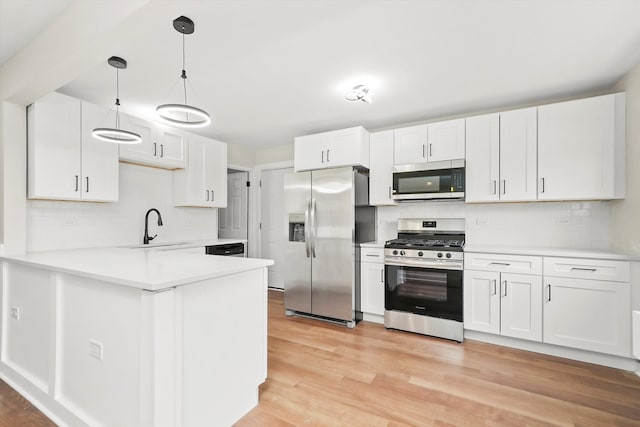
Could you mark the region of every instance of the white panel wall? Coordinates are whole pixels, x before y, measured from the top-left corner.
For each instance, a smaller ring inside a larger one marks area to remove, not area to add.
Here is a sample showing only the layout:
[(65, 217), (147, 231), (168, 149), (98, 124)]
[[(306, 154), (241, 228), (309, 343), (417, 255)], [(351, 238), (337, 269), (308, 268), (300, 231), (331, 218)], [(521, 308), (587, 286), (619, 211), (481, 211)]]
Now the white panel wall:
[(158, 234), (158, 238), (152, 243), (189, 240), (211, 239), (217, 237), (217, 208), (204, 208), (174, 207), (172, 203), (172, 171), (124, 163), (120, 163), (120, 200), (116, 203), (99, 203), (31, 200), (27, 202), (27, 251), (35, 251), (89, 247), (141, 244), (144, 232), (144, 215), (149, 208), (156, 208), (161, 212), (164, 225), (158, 228), (155, 213), (150, 213), (150, 235)]
[(466, 217), (466, 245), (497, 245), (533, 247), (565, 247), (589, 249), (609, 247), (609, 202), (561, 202), (466, 205), (462, 202), (427, 202), (425, 203), (406, 203), (396, 206), (378, 207), (378, 240), (382, 241), (396, 238), (396, 218), (411, 217)]

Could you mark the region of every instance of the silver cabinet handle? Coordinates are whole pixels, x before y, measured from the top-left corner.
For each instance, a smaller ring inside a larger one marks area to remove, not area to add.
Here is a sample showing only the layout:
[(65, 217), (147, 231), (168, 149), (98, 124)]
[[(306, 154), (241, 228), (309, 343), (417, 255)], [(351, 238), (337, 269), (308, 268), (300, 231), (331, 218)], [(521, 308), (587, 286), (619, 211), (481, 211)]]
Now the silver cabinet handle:
[(543, 178), (545, 177), (541, 178), (541, 191), (539, 192), (544, 193), (545, 191), (545, 178)]
[(160, 153), (161, 153), (160, 156), (161, 157), (165, 156), (164, 155), (163, 144), (160, 144), (160, 150), (161, 148)]
[(572, 266), (571, 271), (580, 271), (591, 272), (595, 272), (598, 270), (595, 268), (587, 268), (573, 267)]
[(503, 295), (503, 297), (506, 297), (507, 295), (507, 282), (505, 279), (502, 283), (504, 292)]
[(316, 209), (316, 199), (312, 197), (311, 206), (311, 219), (313, 234), (311, 246), (311, 251), (313, 258), (316, 258), (316, 243), (317, 233), (316, 214), (317, 216)]
[(389, 199), (390, 199), (394, 198), (392, 196), (392, 187), (390, 186), (388, 191), (389, 195)]
[(495, 195), (497, 191), (497, 182), (496, 180), (492, 180), (492, 194)]
[(429, 144), (429, 157), (432, 157), (432, 144)]
[(425, 144), (422, 144), (422, 156), (423, 158), (426, 157), (425, 150)]
[(211, 191), (211, 200), (212, 202), (215, 201), (215, 194), (213, 189), (209, 190)]
[(547, 302), (550, 302), (551, 300), (551, 286), (549, 283), (547, 286)]
[(154, 157), (157, 156), (157, 143), (153, 143), (154, 149)]
[(209, 201), (209, 190), (206, 190), (206, 201)]
[(510, 263), (496, 262), (490, 262), (490, 265), (497, 265), (506, 266), (510, 266)]
[(308, 198), (307, 203), (307, 204), (304, 215), (304, 231), (305, 247), (306, 257), (309, 258), (310, 256), (310, 240), (309, 236), (310, 232), (310, 222), (309, 218), (310, 208), (310, 201)]
[(384, 270), (385, 269), (381, 270), (381, 276), (380, 274), (381, 283), (384, 284)]
[(492, 285), (493, 289), (492, 296), (496, 295), (497, 293), (496, 285), (496, 281), (494, 278), (492, 281)]
[(327, 154), (326, 156), (327, 162), (330, 162), (329, 156), (330, 150), (327, 150)]
[(367, 257), (376, 257), (376, 258), (380, 256), (377, 254), (366, 254)]
[(75, 175), (75, 191), (77, 192), (79, 189), (79, 176), (77, 175)]
[(502, 182), (502, 194), (506, 194), (506, 180), (503, 179)]
[(89, 178), (87, 175), (86, 180), (86, 187), (85, 192), (88, 193), (89, 191)]
[(324, 163), (325, 162), (324, 157), (324, 153), (325, 153), (323, 149), (322, 154), (322, 163)]

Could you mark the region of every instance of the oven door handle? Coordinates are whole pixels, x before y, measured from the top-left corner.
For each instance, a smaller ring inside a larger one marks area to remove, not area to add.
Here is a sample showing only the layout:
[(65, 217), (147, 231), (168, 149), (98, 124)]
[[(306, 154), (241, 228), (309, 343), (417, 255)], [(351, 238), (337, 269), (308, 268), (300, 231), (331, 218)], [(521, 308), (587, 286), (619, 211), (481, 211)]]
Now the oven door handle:
[(462, 262), (458, 263), (453, 263), (449, 262), (445, 263), (433, 262), (426, 262), (422, 261), (414, 262), (403, 260), (403, 261), (386, 258), (384, 262), (385, 266), (413, 267), (423, 268), (437, 270), (455, 270), (459, 271), (463, 270)]

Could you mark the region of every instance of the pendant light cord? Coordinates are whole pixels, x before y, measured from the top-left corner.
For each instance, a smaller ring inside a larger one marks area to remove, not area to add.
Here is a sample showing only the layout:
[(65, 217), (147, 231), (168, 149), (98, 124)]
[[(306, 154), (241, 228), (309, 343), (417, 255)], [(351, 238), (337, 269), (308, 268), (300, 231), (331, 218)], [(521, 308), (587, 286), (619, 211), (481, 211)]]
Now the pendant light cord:
[(116, 67), (116, 103), (115, 101), (116, 109), (116, 119), (115, 128), (119, 130), (120, 128), (119, 105), (120, 107), (119, 92), (119, 68)]
[[(186, 82), (187, 78), (185, 66), (185, 29), (183, 25), (182, 30), (182, 72), (181, 76), (183, 80), (184, 105), (188, 105), (187, 98), (187, 93)], [(189, 117), (187, 112), (186, 115), (188, 121)]]

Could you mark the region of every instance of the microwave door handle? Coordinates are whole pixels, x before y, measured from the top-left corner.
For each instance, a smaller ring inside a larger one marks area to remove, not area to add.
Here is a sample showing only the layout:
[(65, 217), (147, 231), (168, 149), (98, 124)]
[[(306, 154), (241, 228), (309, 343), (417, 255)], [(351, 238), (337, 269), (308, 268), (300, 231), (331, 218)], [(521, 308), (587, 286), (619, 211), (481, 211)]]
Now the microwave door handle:
[(309, 217), (310, 205), (310, 201), (308, 198), (307, 202), (304, 217), (305, 218), (304, 223), (304, 233), (305, 245), (306, 257), (309, 258), (310, 256), (310, 224)]
[(317, 229), (317, 225), (316, 220), (317, 216), (316, 209), (316, 199), (312, 197), (311, 206), (311, 226), (313, 231), (313, 235), (311, 245), (311, 253), (313, 258), (316, 258), (316, 247)]

